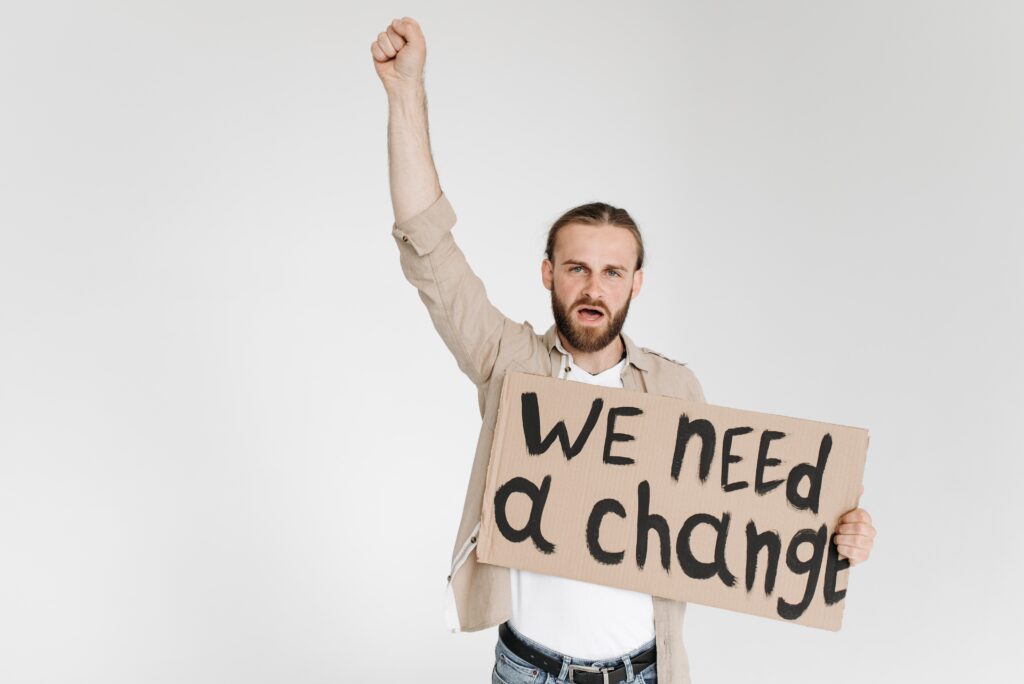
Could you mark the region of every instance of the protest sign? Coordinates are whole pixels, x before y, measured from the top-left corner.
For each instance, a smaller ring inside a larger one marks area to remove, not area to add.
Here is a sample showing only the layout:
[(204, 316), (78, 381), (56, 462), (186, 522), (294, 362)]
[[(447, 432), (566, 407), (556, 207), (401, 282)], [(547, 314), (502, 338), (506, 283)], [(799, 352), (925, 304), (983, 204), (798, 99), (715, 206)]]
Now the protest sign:
[(834, 630), (841, 626), (849, 563), (840, 557), (831, 538), (841, 515), (857, 506), (869, 437), (864, 429), (729, 408), (644, 393), (513, 372), (505, 376), (487, 476), (477, 554), (482, 562), (567, 577)]

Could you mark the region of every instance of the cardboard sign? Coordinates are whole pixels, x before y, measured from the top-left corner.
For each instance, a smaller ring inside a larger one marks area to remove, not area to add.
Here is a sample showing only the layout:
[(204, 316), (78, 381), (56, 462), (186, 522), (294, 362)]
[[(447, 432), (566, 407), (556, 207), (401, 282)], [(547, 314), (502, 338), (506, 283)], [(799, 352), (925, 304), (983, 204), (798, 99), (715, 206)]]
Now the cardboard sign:
[(727, 408), (644, 393), (520, 373), (505, 376), (488, 472), (477, 552), (482, 562), (561, 576), (833, 630), (841, 627), (849, 561), (839, 556), (832, 538), (840, 515), (857, 507), (869, 436), (863, 429)]

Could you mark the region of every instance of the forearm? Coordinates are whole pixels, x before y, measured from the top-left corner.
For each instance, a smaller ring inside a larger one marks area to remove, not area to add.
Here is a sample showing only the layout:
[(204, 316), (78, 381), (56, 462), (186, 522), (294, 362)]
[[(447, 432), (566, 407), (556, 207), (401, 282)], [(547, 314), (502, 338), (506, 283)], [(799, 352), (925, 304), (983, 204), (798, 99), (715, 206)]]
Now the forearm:
[(389, 178), (395, 222), (400, 223), (418, 214), (435, 202), (442, 192), (430, 148), (425, 88), (421, 80), (413, 86), (388, 89), (389, 112), (388, 135)]

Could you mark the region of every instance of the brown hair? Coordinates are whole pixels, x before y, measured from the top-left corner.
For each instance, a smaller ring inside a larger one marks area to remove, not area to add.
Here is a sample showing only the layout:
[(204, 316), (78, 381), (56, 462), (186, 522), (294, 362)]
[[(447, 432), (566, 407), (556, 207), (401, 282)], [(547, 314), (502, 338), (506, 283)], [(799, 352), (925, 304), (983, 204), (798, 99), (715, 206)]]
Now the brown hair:
[(567, 224), (574, 223), (596, 226), (607, 224), (612, 226), (626, 229), (630, 231), (636, 239), (638, 250), (637, 260), (635, 270), (641, 270), (644, 260), (644, 247), (642, 238), (639, 228), (628, 212), (624, 209), (600, 202), (596, 202), (578, 206), (566, 212), (554, 222), (548, 233), (545, 254), (550, 261), (554, 262), (554, 251), (558, 231)]

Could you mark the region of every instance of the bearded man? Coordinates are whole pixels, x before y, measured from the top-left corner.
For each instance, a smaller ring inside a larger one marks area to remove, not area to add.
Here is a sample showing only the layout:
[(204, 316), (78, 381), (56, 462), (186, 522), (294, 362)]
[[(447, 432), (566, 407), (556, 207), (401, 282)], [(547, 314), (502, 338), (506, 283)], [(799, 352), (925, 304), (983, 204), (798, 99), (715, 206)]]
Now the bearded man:
[[(448, 579), (449, 622), (453, 630), (472, 631), (499, 626), (492, 681), (497, 684), (538, 684), (542, 682), (681, 684), (691, 681), (682, 630), (685, 603), (612, 587), (480, 563), (475, 553), (486, 474), (503, 377), (511, 370), (704, 402), (704, 395), (696, 376), (687, 366), (635, 344), (622, 331), (631, 302), (643, 285), (644, 247), (640, 231), (627, 211), (600, 202), (570, 209), (550, 227), (540, 279), (550, 293), (554, 324), (541, 335), (529, 323), (512, 321), (493, 306), (452, 235), (457, 216), (441, 189), (430, 151), (423, 72), (426, 52), (424, 34), (416, 21), (407, 17), (394, 20), (371, 45), (374, 65), (389, 97), (388, 151), (391, 194), (395, 220), (392, 229), (404, 275), (418, 291), (436, 329), (462, 370), (478, 388), (482, 423)], [(853, 565), (868, 558), (875, 532), (867, 512), (859, 508), (844, 515), (833, 540)]]

